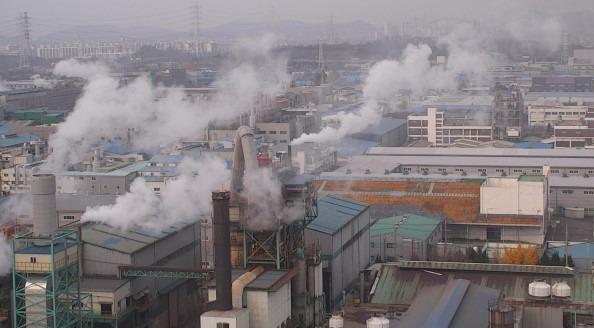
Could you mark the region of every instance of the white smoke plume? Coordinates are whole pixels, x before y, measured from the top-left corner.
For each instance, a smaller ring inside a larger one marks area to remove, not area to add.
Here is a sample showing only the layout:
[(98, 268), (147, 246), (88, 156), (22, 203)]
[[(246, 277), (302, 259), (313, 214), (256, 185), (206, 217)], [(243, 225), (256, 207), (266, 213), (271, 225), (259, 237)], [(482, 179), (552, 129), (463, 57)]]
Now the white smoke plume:
[(11, 272), (11, 248), (9, 243), (6, 239), (4, 235), (5, 234), (0, 233), (0, 277), (7, 274)]
[(52, 89), (50, 88), (55, 88), (59, 82), (60, 81), (58, 81), (54, 79), (48, 79), (44, 78), (37, 74), (30, 77), (33, 81), (34, 86), (38, 88), (47, 88)]
[(216, 83), (220, 92), (209, 102), (194, 102), (180, 89), (153, 86), (147, 77), (141, 77), (123, 86), (120, 81), (109, 75), (109, 70), (103, 64), (85, 64), (72, 60), (63, 61), (57, 64), (54, 70), (55, 74), (86, 78), (88, 82), (74, 110), (58, 128), (57, 132), (50, 137), (49, 144), (53, 152), (48, 159), (46, 170), (57, 172), (67, 169), (69, 165), (81, 162), (92, 147), (107, 137), (126, 137), (126, 131), (133, 131), (132, 146), (142, 148), (166, 146), (182, 140), (199, 140), (203, 138), (205, 129), (210, 121), (234, 119), (244, 112), (249, 112), (255, 96), (265, 93), (272, 94), (280, 90), (282, 82), (286, 77), (286, 61), (272, 56), (267, 48), (258, 52), (244, 51), (236, 57), (236, 64), (223, 71), (222, 76)]
[(346, 114), (340, 113), (338, 117), (340, 124), (339, 128), (327, 127), (317, 134), (304, 134), (299, 138), (292, 141), (293, 146), (307, 142), (328, 143), (334, 143), (349, 134), (359, 132), (370, 126), (378, 123), (381, 118), (381, 109), (377, 101), (384, 100), (394, 100), (401, 89), (410, 89), (416, 92), (432, 89), (447, 89), (452, 90), (458, 88), (458, 79), (461, 74), (473, 78), (481, 78), (489, 58), (481, 51), (476, 41), (476, 36), (469, 32), (464, 28), (458, 28), (451, 34), (441, 39), (439, 44), (448, 48), (448, 58), (445, 65), (431, 65), (432, 49), (426, 44), (414, 45), (409, 44), (404, 50), (400, 60), (383, 60), (372, 67), (366, 79), (363, 90), (364, 104), (359, 112)]
[(0, 206), (0, 226), (9, 224), (20, 223), (31, 223), (32, 207), (32, 199), (30, 193), (20, 193), (18, 194), (10, 195)]
[(156, 195), (143, 178), (138, 178), (133, 181), (129, 192), (117, 198), (115, 204), (88, 208), (81, 218), (83, 222), (87, 221), (100, 222), (122, 230), (127, 230), (136, 226), (146, 229), (156, 231), (164, 227), (170, 226), (180, 222), (194, 222), (203, 215), (210, 213), (211, 209), (211, 192), (216, 189), (221, 189), (223, 185), (229, 178), (229, 172), (224, 161), (214, 158), (207, 158), (196, 160), (187, 157), (180, 164), (177, 170), (179, 174), (176, 179), (168, 182), (162, 191), (160, 197)]
[(243, 184), (244, 189), (241, 196), (244, 199), (250, 200), (247, 212), (249, 220), (247, 224), (250, 229), (255, 230), (268, 229), (273, 228), (275, 223), (289, 223), (304, 216), (303, 209), (296, 207), (287, 207), (282, 193), (282, 185), (280, 181), (270, 169), (266, 168), (260, 168), (249, 174), (244, 175)]

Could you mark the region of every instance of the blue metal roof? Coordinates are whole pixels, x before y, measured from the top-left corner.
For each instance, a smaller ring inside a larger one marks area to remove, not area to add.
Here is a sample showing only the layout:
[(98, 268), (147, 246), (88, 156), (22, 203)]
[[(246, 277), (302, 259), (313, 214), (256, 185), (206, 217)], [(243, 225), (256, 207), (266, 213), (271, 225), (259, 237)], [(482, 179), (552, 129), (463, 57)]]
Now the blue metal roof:
[[(19, 250), (15, 253), (22, 254), (51, 254), (52, 247), (48, 246), (32, 246), (21, 250)], [(76, 245), (76, 243), (61, 243), (53, 245), (53, 249), (54, 253), (56, 253)]]
[(370, 206), (364, 203), (331, 195), (327, 195), (318, 200), (318, 217), (308, 224), (307, 228), (313, 230), (332, 235), (337, 232), (350, 221), (358, 216)]
[(149, 161), (151, 163), (180, 163), (185, 157), (186, 156), (180, 155), (179, 155), (157, 154), (152, 157)]
[(550, 149), (554, 148), (552, 144), (548, 144), (537, 141), (531, 141), (529, 142), (523, 142), (517, 143), (512, 146), (512, 148), (531, 149)]
[(360, 155), (364, 155), (366, 151), (370, 148), (374, 147), (379, 146), (379, 143), (374, 141), (369, 141), (350, 138), (342, 138), (339, 142), (335, 147), (337, 152), (337, 156), (341, 158), (348, 158), (354, 156)]

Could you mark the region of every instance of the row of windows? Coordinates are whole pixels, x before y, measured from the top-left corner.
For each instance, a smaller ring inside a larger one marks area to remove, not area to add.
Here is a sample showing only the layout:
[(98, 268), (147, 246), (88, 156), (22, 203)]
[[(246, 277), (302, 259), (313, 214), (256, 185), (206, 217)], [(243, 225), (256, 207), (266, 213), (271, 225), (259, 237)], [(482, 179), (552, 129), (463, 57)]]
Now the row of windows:
[[(278, 131), (271, 131), (265, 132), (267, 131), (260, 131), (264, 134), (277, 134), (277, 132)], [(278, 133), (281, 134), (287, 134), (287, 131), (279, 131)]]
[[(574, 190), (568, 189), (563, 189), (562, 192), (562, 194), (574, 194)], [(594, 195), (594, 190), (584, 190), (583, 193), (585, 195)], [(552, 193), (552, 190), (551, 191)]]

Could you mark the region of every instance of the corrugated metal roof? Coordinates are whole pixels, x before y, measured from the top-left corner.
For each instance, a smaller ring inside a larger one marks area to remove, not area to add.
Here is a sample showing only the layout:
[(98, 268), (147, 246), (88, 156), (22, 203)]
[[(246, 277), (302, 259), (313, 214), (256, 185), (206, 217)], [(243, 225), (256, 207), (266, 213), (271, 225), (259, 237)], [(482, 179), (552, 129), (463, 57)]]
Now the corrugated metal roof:
[[(247, 285), (245, 289), (252, 290), (263, 290), (274, 291), (278, 287), (278, 283), (283, 281), (283, 279), (292, 277), (292, 275), (296, 272), (288, 270), (267, 270), (261, 274), (254, 280)], [(243, 274), (249, 271), (244, 269), (232, 269), (231, 276), (231, 280), (234, 281), (238, 278)], [(211, 280), (208, 285), (211, 288), (216, 286), (216, 280)]]
[(362, 131), (355, 134), (365, 134), (382, 135), (387, 133), (403, 125), (407, 124), (407, 119), (386, 118), (382, 118), (378, 124), (374, 125), (368, 127)]
[(318, 217), (308, 224), (307, 229), (318, 231), (327, 234), (333, 234), (340, 230), (343, 226), (356, 217), (369, 207), (369, 205), (364, 203), (332, 195), (327, 195), (318, 200)]
[(422, 288), (446, 283), (453, 279), (466, 279), (481, 286), (498, 289), (505, 297), (516, 298), (526, 298), (528, 294), (528, 285), (535, 279), (544, 279), (550, 283), (560, 280), (566, 281), (572, 289), (572, 301), (578, 301), (589, 302), (593, 301), (592, 284), (592, 274), (586, 273), (578, 273), (561, 275), (552, 273), (510, 272), (499, 272), (491, 270), (485, 271), (460, 271), (456, 269), (421, 269), (401, 268), (397, 265), (391, 264), (384, 264), (380, 271), (374, 293), (371, 298), (371, 303), (386, 304), (411, 304), (417, 294)]
[(371, 226), (370, 233), (371, 237), (381, 236), (395, 232), (399, 235), (405, 238), (410, 238), (418, 240), (426, 240), (435, 230), (442, 221), (435, 219), (413, 214), (405, 215), (395, 216), (384, 218), (377, 221)]
[(594, 177), (585, 178), (581, 176), (569, 176), (565, 177), (561, 176), (549, 176), (548, 179), (550, 187), (571, 187), (594, 188)]
[(147, 162), (143, 161), (141, 162), (137, 162), (115, 170), (108, 172), (103, 172), (81, 171), (65, 171), (59, 174), (61, 176), (126, 176), (132, 173), (139, 171), (146, 166)]

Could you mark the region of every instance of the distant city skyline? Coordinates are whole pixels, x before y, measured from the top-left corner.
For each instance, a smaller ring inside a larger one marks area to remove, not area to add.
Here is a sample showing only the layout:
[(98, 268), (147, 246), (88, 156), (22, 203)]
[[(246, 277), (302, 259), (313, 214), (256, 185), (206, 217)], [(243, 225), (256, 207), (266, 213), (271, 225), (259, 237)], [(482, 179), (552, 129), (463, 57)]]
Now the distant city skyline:
[[(352, 0), (291, 1), (283, 0), (226, 0), (220, 1), (202, 0), (198, 2), (201, 8), (201, 27), (206, 29), (232, 22), (263, 22), (297, 20), (309, 23), (319, 23), (329, 21), (329, 15), (333, 16), (335, 22), (347, 22), (361, 20), (379, 26), (388, 23), (394, 23), (417, 17), (423, 19), (434, 19), (440, 17), (462, 17), (478, 19), (488, 24), (504, 22), (528, 15), (535, 11), (553, 15), (575, 11), (594, 10), (594, 6), (591, 0), (570, 0), (561, 2), (553, 0), (525, 1), (504, 0), (494, 1), (450, 0), (446, 1), (418, 0), (413, 2), (402, 0), (372, 0), (368, 1)], [(179, 31), (192, 31), (195, 14), (193, 8), (195, 1), (178, 1), (170, 2), (151, 0), (129, 0), (125, 1), (109, 0), (92, 2), (86, 0), (82, 6), (80, 1), (66, 0), (54, 0), (50, 2), (43, 2), (32, 0), (5, 0), (2, 5), (3, 9), (0, 13), (0, 35), (13, 35), (17, 30), (17, 17), (26, 11), (30, 17), (36, 35), (41, 35), (48, 31), (53, 31), (74, 26), (87, 25), (111, 25), (123, 27), (151, 26)]]

